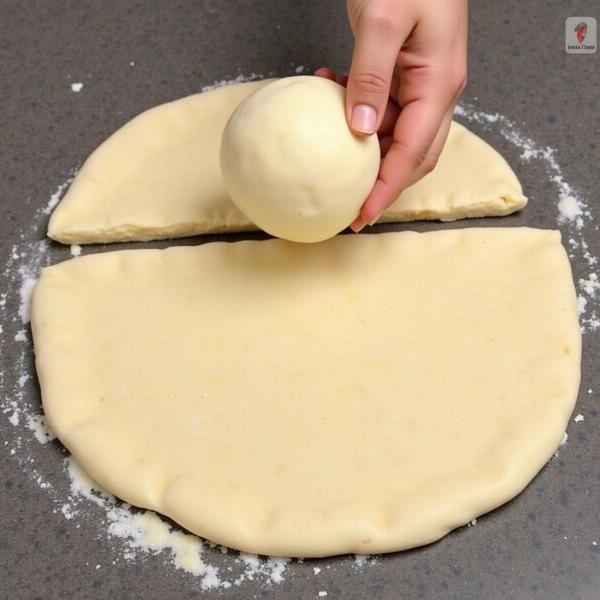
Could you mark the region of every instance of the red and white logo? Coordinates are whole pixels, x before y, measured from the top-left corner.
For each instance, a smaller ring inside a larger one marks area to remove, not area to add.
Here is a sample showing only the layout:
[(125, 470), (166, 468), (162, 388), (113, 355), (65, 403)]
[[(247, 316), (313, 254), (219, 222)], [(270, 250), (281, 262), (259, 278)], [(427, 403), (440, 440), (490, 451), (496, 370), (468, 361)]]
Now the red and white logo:
[(584, 42), (587, 32), (587, 24), (584, 20), (575, 26), (574, 30), (576, 33), (577, 39), (580, 44)]
[(594, 54), (597, 50), (597, 22), (594, 17), (584, 16), (574, 16), (566, 18), (565, 23), (565, 51), (570, 54)]

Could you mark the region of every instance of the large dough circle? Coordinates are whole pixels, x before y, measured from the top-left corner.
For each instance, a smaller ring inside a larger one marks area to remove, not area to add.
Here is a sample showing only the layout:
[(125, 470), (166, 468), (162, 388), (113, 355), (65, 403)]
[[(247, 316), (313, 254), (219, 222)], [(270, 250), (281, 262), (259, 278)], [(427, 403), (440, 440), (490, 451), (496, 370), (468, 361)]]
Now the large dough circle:
[(281, 241), (218, 243), (161, 250), (129, 250), (84, 256), (44, 269), (33, 297), (32, 328), (45, 413), (53, 430), (93, 478), (127, 502), (162, 512), (188, 529), (215, 542), (251, 552), (291, 556), (319, 556), (348, 552), (369, 553), (393, 551), (428, 543), (513, 497), (532, 479), (560, 444), (579, 386), (580, 340), (575, 294), (568, 260), (557, 232), (518, 228), (483, 228), (417, 234), (412, 232), (337, 237), (316, 246)]

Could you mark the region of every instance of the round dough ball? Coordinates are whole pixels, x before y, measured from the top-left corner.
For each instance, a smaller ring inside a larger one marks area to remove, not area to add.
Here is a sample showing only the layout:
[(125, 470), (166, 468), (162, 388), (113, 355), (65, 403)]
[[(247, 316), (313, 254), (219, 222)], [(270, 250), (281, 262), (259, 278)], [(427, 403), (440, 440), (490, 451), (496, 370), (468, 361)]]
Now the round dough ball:
[(220, 155), (222, 175), (226, 189), (237, 207), (260, 228), (275, 236), (298, 242), (318, 242), (333, 236), (345, 228), (358, 216), (360, 208), (376, 180), (380, 162), (379, 145), (376, 136), (360, 137), (352, 133), (346, 122), (344, 104), (344, 88), (328, 79), (312, 76), (299, 76), (280, 79), (261, 88), (245, 99), (232, 114), (223, 132)]

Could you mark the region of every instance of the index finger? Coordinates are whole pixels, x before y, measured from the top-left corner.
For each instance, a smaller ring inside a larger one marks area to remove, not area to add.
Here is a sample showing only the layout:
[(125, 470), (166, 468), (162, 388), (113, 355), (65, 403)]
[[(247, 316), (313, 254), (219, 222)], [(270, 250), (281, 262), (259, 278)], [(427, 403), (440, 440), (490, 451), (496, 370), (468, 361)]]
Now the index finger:
[(405, 105), (400, 113), (394, 129), (393, 140), (389, 149), (381, 164), (378, 178), (371, 192), (362, 207), (360, 217), (363, 223), (373, 223), (387, 207), (395, 201), (401, 191), (416, 181), (427, 166), (424, 162), (439, 129), (447, 108), (445, 104), (436, 100), (435, 93), (426, 98), (418, 98)]

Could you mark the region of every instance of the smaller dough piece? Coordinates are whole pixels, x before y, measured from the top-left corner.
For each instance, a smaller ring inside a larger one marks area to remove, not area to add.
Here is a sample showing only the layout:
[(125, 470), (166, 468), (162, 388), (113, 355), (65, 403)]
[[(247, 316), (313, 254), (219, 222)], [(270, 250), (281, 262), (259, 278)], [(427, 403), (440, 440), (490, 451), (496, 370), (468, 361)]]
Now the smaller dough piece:
[(264, 80), (226, 86), (209, 92), (189, 96), (145, 111), (118, 130), (94, 151), (82, 167), (65, 196), (52, 214), (48, 228), (48, 236), (63, 243), (100, 243), (120, 241), (145, 241), (176, 238), (210, 232), (231, 232), (257, 229), (231, 202), (224, 189), (219, 168), (219, 150), (222, 131), (229, 116), (242, 99), (271, 80)]
[[(88, 158), (51, 217), (48, 228), (48, 237), (66, 244), (79, 244), (170, 239), (206, 233), (245, 231), (254, 231), (258, 228), (237, 209), (226, 193), (222, 182), (219, 164), (219, 148), (223, 129), (232, 112), (243, 99), (270, 80), (228, 85), (209, 92), (189, 96), (151, 109), (134, 118), (111, 136)], [(502, 156), (484, 141), (454, 121), (437, 167), (433, 172), (401, 194), (398, 199), (381, 217), (381, 222), (427, 219), (450, 221), (461, 218), (506, 215), (524, 208), (527, 202), (517, 178)]]

